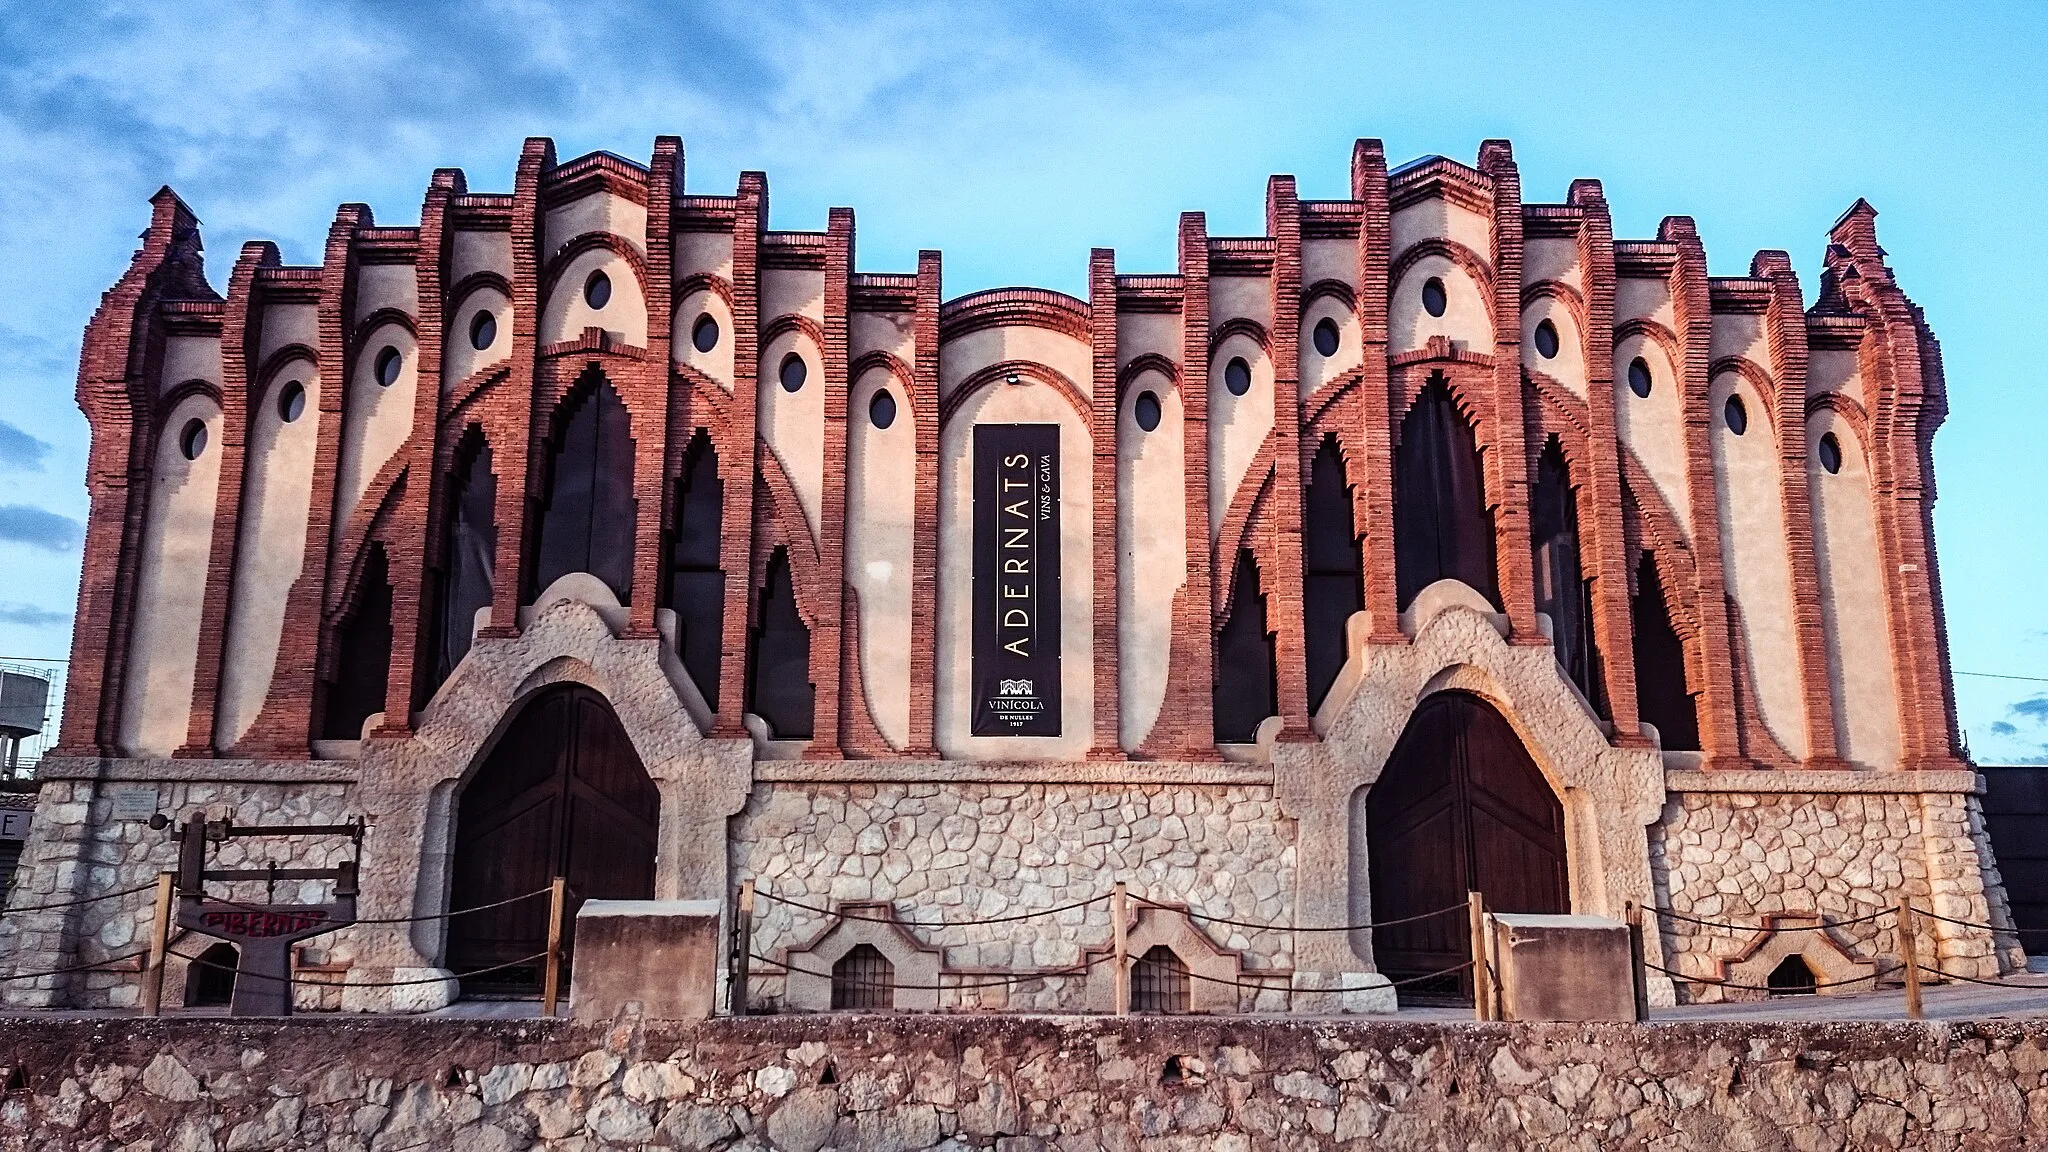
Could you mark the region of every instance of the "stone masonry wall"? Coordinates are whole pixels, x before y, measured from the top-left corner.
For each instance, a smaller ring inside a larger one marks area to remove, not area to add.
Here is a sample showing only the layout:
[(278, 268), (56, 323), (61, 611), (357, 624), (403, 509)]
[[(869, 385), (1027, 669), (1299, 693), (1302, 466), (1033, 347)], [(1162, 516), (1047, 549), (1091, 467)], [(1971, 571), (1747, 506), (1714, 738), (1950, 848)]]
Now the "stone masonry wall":
[[(73, 901), (154, 883), (159, 871), (176, 868), (179, 844), (141, 820), (113, 820), (114, 791), (154, 790), (158, 811), (177, 819), (229, 815), (238, 825), (339, 822), (351, 816), (345, 783), (278, 784), (124, 780), (114, 784), (54, 778), (43, 785), (33, 831), (8, 904), (23, 907)], [(147, 947), (154, 893), (144, 891), (66, 909), (9, 913), (0, 918), (0, 963), (6, 974), (105, 963)], [(0, 1004), (16, 1007), (126, 1008), (136, 1004), (138, 964), (127, 964), (108, 971), (72, 973), (0, 984)], [(211, 854), (209, 867), (327, 867), (353, 854), (346, 838), (229, 839)], [(327, 899), (329, 881), (282, 883), (276, 897), (286, 901), (316, 902)], [(247, 901), (265, 897), (262, 883), (211, 886), (213, 891)], [(184, 964), (175, 960), (166, 966), (166, 1002), (174, 1002), (182, 988)], [(174, 935), (172, 949), (193, 955), (212, 942), (206, 937)], [(339, 937), (321, 937), (310, 943), (317, 948), (337, 948)]]
[[(1664, 946), (1672, 968), (1689, 976), (1715, 978), (1718, 959), (1732, 956), (1755, 936), (1765, 914), (1802, 913), (1841, 921), (1891, 909), (1903, 895), (1921, 910), (1980, 925), (1994, 922), (1972, 826), (1973, 797), (1957, 794), (1673, 792), (1650, 838), (1651, 863), (1660, 905), (1700, 919), (1755, 927), (1737, 931), (1661, 917)], [(1932, 938), (1934, 959), (1945, 971), (1977, 978), (1996, 977), (2001, 966), (1988, 933), (1925, 919), (1920, 926), (1923, 954)], [(1885, 916), (1829, 931), (1853, 952), (1886, 968), (1898, 954), (1893, 917)], [(1681, 994), (1699, 1002), (1723, 999), (1722, 989), (1681, 984)]]
[(2048, 1030), (2041, 1022), (1808, 1024), (1456, 1025), (1139, 1017), (1077, 1021), (963, 1015), (915, 1019), (842, 1015), (718, 1020), (695, 1025), (334, 1018), (281, 1022), (11, 1019), (0, 1023), (0, 1152), (248, 1152), (265, 1149), (595, 1152), (629, 1148), (802, 1152), (968, 1152), (1320, 1152), (1338, 1149), (1712, 1150), (2035, 1149), (2048, 1125)]
[[(923, 783), (919, 784), (758, 784), (744, 813), (731, 822), (732, 881), (754, 878), (762, 891), (821, 908), (852, 900), (892, 901), (915, 938), (945, 949), (948, 968), (1013, 971), (1070, 967), (1083, 961), (1082, 949), (1104, 947), (1111, 933), (1107, 901), (1044, 918), (978, 926), (959, 922), (1068, 905), (1107, 893), (1118, 879), (1137, 897), (1187, 904), (1193, 912), (1258, 923), (1290, 923), (1295, 889), (1294, 822), (1283, 816), (1269, 788), (1238, 786)], [(1080, 977), (1054, 977), (1001, 990), (943, 994), (942, 1006), (1008, 1007), (1038, 1011), (1076, 1011), (1083, 1003)], [(768, 899), (759, 900), (753, 929), (757, 952), (807, 945), (826, 925), (824, 917)], [(1293, 933), (1206, 926), (1216, 945), (1242, 951), (1246, 968), (1292, 968)], [(751, 993), (758, 1011), (779, 1005), (782, 977), (756, 974)], [(1275, 991), (1269, 1006), (1283, 1009), (1285, 994)]]

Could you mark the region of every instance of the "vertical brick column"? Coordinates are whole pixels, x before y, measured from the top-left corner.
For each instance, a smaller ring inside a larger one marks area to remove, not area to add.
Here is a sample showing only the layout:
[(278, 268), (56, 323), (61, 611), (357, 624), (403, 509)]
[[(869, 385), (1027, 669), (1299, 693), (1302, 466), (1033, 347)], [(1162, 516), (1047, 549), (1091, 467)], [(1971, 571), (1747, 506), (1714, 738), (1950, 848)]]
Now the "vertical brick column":
[(1614, 365), (1616, 273), (1611, 219), (1600, 183), (1581, 179), (1570, 186), (1569, 202), (1585, 210), (1579, 235), (1581, 268), (1584, 272), (1586, 315), (1582, 338), (1587, 375), (1589, 423), (1586, 458), (1577, 484), (1582, 572), (1592, 581), (1592, 619), (1601, 679), (1617, 746), (1646, 747), (1650, 743), (1640, 730), (1636, 690), (1626, 545), (1623, 529)]
[(847, 427), (848, 423), (850, 292), (855, 253), (854, 213), (848, 207), (829, 209), (824, 279), (823, 368), (825, 395), (823, 457), (815, 604), (818, 618), (812, 632), (811, 679), (816, 686), (813, 737), (804, 754), (807, 759), (841, 759), (841, 674), (846, 648), (851, 647), (843, 624), (853, 592), (844, 570), (847, 494)]
[(1120, 631), (1118, 605), (1121, 566), (1118, 545), (1118, 475), (1120, 398), (1117, 383), (1118, 355), (1118, 325), (1115, 253), (1111, 248), (1093, 248), (1090, 253), (1089, 292), (1092, 369), (1091, 381), (1092, 503), (1094, 697), (1091, 760), (1125, 760), (1120, 741)]
[(1174, 628), (1170, 647), (1169, 686), (1154, 737), (1147, 740), (1147, 755), (1188, 759), (1216, 758), (1213, 722), (1213, 657), (1215, 624), (1212, 602), (1212, 529), (1209, 505), (1209, 454), (1207, 408), (1211, 351), (1208, 239), (1204, 214), (1189, 212), (1180, 216), (1178, 265), (1183, 285), (1181, 391), (1184, 408), (1184, 440), (1187, 573), (1173, 603)]
[[(1671, 292), (1682, 351), (1680, 374), (1696, 586), (1689, 590), (1699, 629), (1687, 654), (1687, 686), (1697, 688), (1701, 746), (1707, 768), (1748, 768), (1742, 753), (1736, 709), (1732, 639), (1722, 553), (1716, 477), (1711, 442), (1713, 416), (1711, 400), (1712, 314), (1704, 251), (1691, 218), (1667, 217), (1660, 226), (1659, 239), (1678, 245)], [(1659, 568), (1671, 591), (1677, 592), (1676, 571)]]
[(1393, 521), (1393, 402), (1387, 350), (1389, 339), (1390, 210), (1387, 170), (1382, 142), (1363, 138), (1354, 144), (1351, 179), (1352, 198), (1364, 205), (1359, 236), (1357, 311), (1362, 337), (1358, 441), (1363, 447), (1364, 474), (1354, 477), (1354, 516), (1363, 533), (1364, 601), (1370, 622), (1370, 643), (1405, 644), (1408, 640), (1399, 627)]
[(303, 566), (287, 600), (277, 663), (268, 699), (237, 751), (244, 755), (275, 759), (302, 759), (308, 755), (327, 589), (332, 518), (336, 503), (343, 421), (353, 361), (352, 332), (355, 269), (350, 249), (356, 229), (373, 226), (370, 210), (364, 204), (342, 204), (331, 225), (324, 252), (317, 317), (319, 369), (321, 374), (320, 409)]
[(667, 562), (665, 516), (671, 486), (668, 476), (672, 361), (674, 268), (672, 235), (676, 186), (682, 158), (682, 143), (676, 136), (658, 136), (654, 142), (646, 188), (645, 272), (643, 288), (648, 324), (645, 357), (622, 368), (632, 379), (630, 408), (633, 414), (635, 460), (633, 485), (636, 504), (635, 541), (627, 635), (642, 638), (659, 637), (654, 614), (661, 603)]
[(260, 364), (252, 365), (262, 322), (254, 282), (257, 269), (280, 263), (275, 244), (254, 241), (245, 243), (231, 275), (221, 328), (221, 459), (187, 733), (184, 743), (172, 753), (176, 758), (210, 758), (215, 755), (214, 739), (224, 642), (233, 595), (233, 575), (241, 524), (251, 412), (261, 400)]
[[(1301, 431), (1305, 418), (1300, 391), (1299, 351), (1302, 308), (1302, 248), (1300, 203), (1293, 177), (1275, 175), (1268, 180), (1266, 231), (1275, 241), (1275, 256), (1270, 279), (1272, 324), (1269, 333), (1274, 374), (1274, 505), (1271, 510), (1276, 568), (1267, 579), (1268, 620), (1275, 632), (1276, 697), (1282, 722), (1279, 740), (1310, 741), (1305, 661), (1302, 475), (1306, 468)], [(1218, 556), (1217, 564), (1229, 563), (1229, 558)]]
[(764, 173), (742, 172), (739, 182), (733, 236), (732, 302), (734, 354), (734, 389), (723, 442), (717, 445), (723, 481), (725, 534), (720, 562), (726, 577), (719, 699), (711, 702), (716, 714), (713, 736), (743, 739), (747, 734), (741, 720), (745, 690), (747, 643), (753, 601), (752, 534), (756, 464), (757, 382), (760, 350), (759, 263), (760, 236), (768, 213), (768, 189)]
[(1492, 434), (1485, 453), (1485, 471), (1493, 508), (1498, 589), (1510, 624), (1510, 642), (1528, 645), (1547, 645), (1535, 620), (1533, 558), (1530, 546), (1528, 454), (1521, 372), (1521, 302), (1523, 251), (1522, 211), (1518, 171), (1507, 140), (1488, 140), (1481, 145), (1477, 166), (1494, 185), (1494, 362), (1492, 372)]
[(942, 284), (942, 255), (936, 250), (921, 250), (918, 256), (910, 399), (914, 420), (915, 447), (910, 648), (910, 737), (904, 754), (912, 759), (936, 756), (935, 733), (938, 693), (935, 678), (937, 637), (936, 633), (939, 443), (940, 430), (939, 365), (939, 318)]
[(1807, 737), (1806, 768), (1847, 768), (1850, 764), (1839, 755), (1822, 606), (1822, 594), (1814, 542), (1814, 522), (1807, 467), (1806, 406), (1809, 353), (1801, 289), (1787, 252), (1768, 250), (1755, 254), (1750, 275), (1770, 281), (1773, 299), (1765, 320), (1777, 387), (1773, 417), (1776, 433), (1795, 626), (1799, 656)]

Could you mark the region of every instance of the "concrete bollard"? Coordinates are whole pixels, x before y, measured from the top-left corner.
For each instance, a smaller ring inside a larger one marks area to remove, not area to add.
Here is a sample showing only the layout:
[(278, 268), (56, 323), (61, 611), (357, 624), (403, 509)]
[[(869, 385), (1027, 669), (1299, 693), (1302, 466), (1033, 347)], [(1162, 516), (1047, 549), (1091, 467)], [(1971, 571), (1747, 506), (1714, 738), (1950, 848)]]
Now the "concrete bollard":
[(1625, 924), (1602, 917), (1493, 913), (1489, 918), (1499, 981), (1495, 994), (1499, 1019), (1514, 1021), (1634, 1021), (1636, 1013), (1629, 932)]
[(571, 986), (571, 1017), (580, 1020), (610, 1020), (629, 1004), (637, 1003), (644, 1019), (690, 1020), (708, 1018), (714, 1011), (718, 958), (720, 904), (716, 901), (690, 900), (662, 901), (589, 900), (580, 908), (575, 923)]

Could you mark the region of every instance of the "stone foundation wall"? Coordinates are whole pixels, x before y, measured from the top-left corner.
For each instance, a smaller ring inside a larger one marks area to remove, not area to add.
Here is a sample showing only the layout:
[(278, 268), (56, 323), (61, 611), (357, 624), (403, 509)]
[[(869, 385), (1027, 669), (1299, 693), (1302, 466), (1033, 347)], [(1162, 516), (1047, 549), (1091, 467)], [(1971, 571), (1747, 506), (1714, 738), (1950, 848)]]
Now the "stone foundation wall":
[[(849, 900), (891, 901), (917, 940), (944, 949), (948, 968), (1010, 972), (1072, 967), (1111, 939), (1107, 901), (1051, 916), (989, 925), (962, 922), (1053, 908), (1103, 895), (1120, 879), (1134, 896), (1187, 904), (1192, 912), (1256, 923), (1291, 924), (1295, 892), (1295, 829), (1267, 787), (1146, 784), (777, 784), (758, 784), (744, 812), (731, 822), (730, 854), (733, 882), (754, 878), (763, 892), (821, 908)], [(1074, 1012), (1083, 1005), (1080, 977), (1050, 977), (1001, 989), (942, 993), (942, 1007), (975, 1006)], [(758, 902), (753, 937), (762, 956), (808, 944), (826, 925), (825, 917), (765, 898)], [(1294, 934), (1206, 925), (1214, 944), (1242, 952), (1246, 968), (1292, 969)], [(758, 1010), (780, 1005), (782, 977), (767, 973), (752, 980), (751, 995)]]
[[(1693, 924), (1667, 916), (1660, 921), (1668, 966), (1691, 977), (1718, 977), (1717, 960), (1730, 958), (1756, 937), (1767, 914), (1804, 914), (1840, 921), (1886, 911), (1907, 896), (1917, 909), (1976, 924), (1992, 924), (2007, 916), (1995, 873), (1986, 874), (1988, 853), (1980, 853), (1981, 821), (1975, 796), (1959, 793), (1816, 793), (1673, 791), (1649, 841), (1658, 904), (1696, 918), (1746, 926), (1742, 931)], [(2002, 968), (1992, 934), (1923, 917), (1920, 928), (1922, 962), (1968, 977), (1995, 978)], [(1887, 969), (1898, 955), (1894, 916), (1828, 930), (1849, 952)], [(1736, 992), (1683, 983), (1680, 995), (1702, 1001), (1736, 997)]]
[[(116, 792), (142, 791), (156, 795), (156, 810), (181, 820), (203, 813), (242, 825), (339, 822), (358, 814), (349, 804), (349, 785), (336, 782), (271, 783), (120, 780), (113, 783), (59, 778), (43, 784), (32, 832), (8, 904), (23, 907), (75, 901), (154, 883), (159, 871), (176, 868), (179, 844), (141, 820), (114, 820)], [(64, 909), (8, 913), (0, 919), (0, 969), (8, 974), (105, 963), (147, 947), (154, 895), (145, 891)], [(105, 971), (71, 973), (0, 984), (0, 1004), (15, 1007), (125, 1008), (135, 1005), (141, 988), (132, 964)], [(354, 854), (348, 840), (338, 837), (226, 840), (209, 857), (209, 867), (328, 867)], [(317, 902), (328, 898), (329, 881), (281, 883), (279, 900)], [(185, 963), (174, 960), (166, 965), (166, 1003), (175, 1003), (182, 994)], [(263, 884), (214, 885), (214, 891), (245, 900), (262, 900)], [(173, 937), (172, 949), (194, 955), (213, 940), (188, 934)], [(338, 935), (311, 941), (313, 948), (345, 950)], [(318, 989), (306, 989), (308, 1007), (318, 1004)]]
[(1048, 1152), (1506, 1148), (1546, 1150), (2018, 1149), (2048, 1129), (2048, 1027), (2039, 1022), (1770, 1025), (1450, 1025), (1140, 1018), (1082, 1021), (990, 1016), (884, 1017), (841, 1016), (711, 1021), (696, 1026), (339, 1018), (283, 1022), (12, 1019), (0, 1022), (0, 1148), (12, 1152), (184, 1152), (267, 1149), (597, 1152), (606, 1148)]

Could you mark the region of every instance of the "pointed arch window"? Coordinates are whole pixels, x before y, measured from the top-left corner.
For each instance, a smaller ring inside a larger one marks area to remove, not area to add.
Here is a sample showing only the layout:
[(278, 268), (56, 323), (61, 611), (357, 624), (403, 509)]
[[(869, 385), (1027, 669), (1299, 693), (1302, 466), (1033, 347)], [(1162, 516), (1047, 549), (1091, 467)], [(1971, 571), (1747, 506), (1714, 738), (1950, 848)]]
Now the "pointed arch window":
[(778, 739), (806, 739), (812, 737), (815, 689), (809, 678), (811, 635), (796, 607), (791, 570), (786, 548), (778, 546), (769, 558), (760, 594), (757, 622), (750, 635), (749, 672), (746, 709), (765, 721), (772, 737)]
[(423, 680), (421, 697), (414, 705), (419, 708), (448, 677), (470, 649), (477, 613), (492, 603), (497, 535), (495, 520), (496, 484), (491, 449), (480, 428), (471, 426), (459, 443), (445, 492), (446, 519), (443, 535), (435, 617), (437, 621), (431, 675)]
[(1631, 600), (1634, 657), (1640, 718), (1658, 729), (1663, 750), (1698, 750), (1700, 746), (1698, 730), (1697, 694), (1688, 687), (1683, 645), (1671, 622), (1666, 594), (1654, 553), (1644, 550), (1637, 569), (1636, 591)]
[(609, 586), (622, 604), (629, 603), (636, 503), (633, 497), (633, 445), (629, 416), (617, 391), (595, 368), (580, 380), (557, 414), (548, 449), (546, 478), (527, 593), (529, 600), (564, 574), (587, 571)]
[(1444, 377), (1435, 374), (1403, 418), (1395, 471), (1395, 541), (1398, 608), (1406, 610), (1420, 591), (1440, 579), (1460, 579), (1499, 608), (1492, 518), (1486, 502), (1479, 452), (1473, 430), (1457, 407)]
[(1241, 548), (1234, 571), (1229, 613), (1217, 636), (1213, 710), (1215, 740), (1220, 743), (1254, 743), (1260, 723), (1278, 713), (1273, 635), (1267, 628), (1267, 613), (1253, 551)]
[(1560, 442), (1552, 435), (1541, 454), (1531, 501), (1531, 518), (1536, 610), (1550, 616), (1553, 647), (1559, 664), (1601, 716), (1608, 715), (1593, 632), (1591, 585), (1584, 578), (1580, 552), (1575, 492)]
[(674, 521), (670, 536), (666, 603), (677, 615), (679, 659), (712, 710), (718, 709), (726, 578), (721, 566), (723, 497), (716, 450), (705, 430), (699, 428), (686, 450), (674, 494)]
[(334, 633), (333, 676), (321, 683), (320, 739), (359, 740), (364, 722), (372, 715), (383, 712), (392, 639), (391, 615), (392, 599), (386, 555), (382, 543), (372, 543), (359, 578), (353, 604)]
[(1305, 503), (1304, 560), (1304, 642), (1309, 712), (1319, 710), (1347, 657), (1346, 630), (1348, 619), (1363, 608), (1362, 557), (1354, 516), (1353, 491), (1335, 435), (1328, 435), (1313, 460)]

